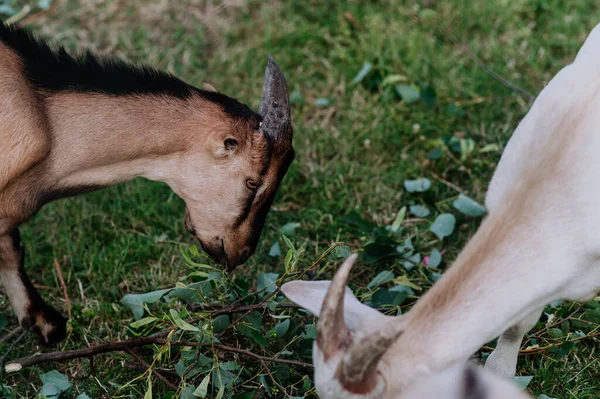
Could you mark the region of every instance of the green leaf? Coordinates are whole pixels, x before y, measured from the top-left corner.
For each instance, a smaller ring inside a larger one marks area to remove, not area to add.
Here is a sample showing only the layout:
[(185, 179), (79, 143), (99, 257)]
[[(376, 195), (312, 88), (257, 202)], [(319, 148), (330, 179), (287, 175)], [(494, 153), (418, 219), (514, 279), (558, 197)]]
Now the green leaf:
[(402, 207), (398, 212), (394, 221), (392, 224), (391, 229), (392, 233), (396, 233), (401, 226), (406, 214), (406, 207)]
[(279, 276), (277, 273), (268, 273), (260, 272), (257, 278), (257, 289), (260, 291), (266, 290), (269, 294), (273, 292), (277, 289), (276, 283)]
[(230, 320), (229, 315), (222, 315), (215, 317), (212, 321), (213, 332), (217, 334), (223, 331), (231, 324)]
[(63, 392), (69, 389), (72, 385), (68, 380), (67, 376), (55, 370), (51, 371), (40, 375), (43, 385), (38, 394), (40, 398), (46, 398), (51, 399), (59, 398), (62, 393)]
[(182, 319), (181, 318), (178, 313), (175, 309), (170, 309), (169, 311), (172, 319), (176, 326), (182, 330), (187, 331), (191, 331), (196, 332), (200, 331), (198, 328), (186, 322)]
[(56, 386), (52, 385), (43, 385), (39, 392), (38, 393), (38, 398), (50, 399), (54, 399), (59, 398), (61, 392)]
[(75, 398), (78, 399), (92, 399), (85, 393), (83, 393), (79, 395)]
[(392, 306), (393, 307), (400, 306), (403, 302), (409, 295), (407, 291), (393, 291), (382, 288), (379, 288), (373, 295), (371, 301), (373, 306), (377, 308), (388, 307)]
[(287, 253), (286, 254), (285, 260), (284, 262), (286, 274), (287, 273), (293, 272), (293, 257), (294, 253), (293, 249), (289, 249)]
[(380, 272), (367, 286), (368, 289), (372, 289), (379, 286), (380, 285), (390, 281), (394, 280), (395, 277), (393, 272), (388, 270), (387, 270)]
[(435, 268), (440, 265), (442, 259), (442, 255), (441, 254), (437, 249), (433, 249), (430, 254), (429, 257), (429, 261), (427, 265), (428, 266), (432, 268)]
[[(52, 1), (53, 0), (38, 0), (37, 4), (40, 9), (44, 10), (48, 10), (51, 5)], [(54, 0), (57, 1), (59, 0)]]
[(141, 319), (130, 324), (130, 328), (136, 329), (153, 323), (159, 319), (156, 317), (147, 317), (142, 319)]
[(324, 97), (320, 98), (319, 98), (314, 101), (314, 105), (317, 107), (326, 107), (330, 105), (330, 101), (328, 98)]
[(297, 91), (293, 91), (290, 95), (290, 104), (295, 105), (299, 105), (304, 104), (304, 98), (300, 92), (296, 90)]
[(301, 223), (293, 222), (291, 222), (286, 224), (279, 229), (279, 232), (284, 235), (289, 236), (294, 234), (297, 228), (301, 226)]
[(430, 211), (426, 206), (418, 205), (413, 205), (409, 208), (411, 213), (415, 216), (420, 218), (424, 218), (430, 215)]
[(406, 85), (396, 85), (395, 88), (398, 94), (406, 104), (410, 104), (415, 102), (420, 99), (420, 95), (418, 91), (412, 86)]
[(282, 337), (286, 334), (289, 329), (290, 323), (290, 321), (291, 320), (287, 319), (275, 325), (271, 331), (269, 332), (268, 336), (272, 336), (277, 338), (281, 338)]
[(556, 339), (564, 337), (565, 334), (563, 332), (560, 328), (550, 328), (548, 331), (549, 336)]
[(392, 74), (394, 75), (389, 75), (384, 78), (381, 83), (381, 86), (384, 87), (390, 86), (407, 80), (406, 76), (397, 74)]
[(351, 255), (351, 248), (345, 245), (340, 245), (336, 247), (335, 247), (332, 252), (332, 256), (333, 256), (338, 259), (344, 259)]
[(161, 299), (165, 295), (171, 291), (171, 289), (165, 289), (141, 294), (128, 294), (124, 296), (121, 300), (121, 304), (129, 308), (133, 313), (135, 319), (137, 320), (141, 319), (144, 313), (144, 309), (143, 307), (144, 303), (150, 304), (155, 302)]
[(182, 389), (180, 394), (179, 399), (195, 399), (194, 395), (193, 394), (194, 390), (194, 386), (192, 385), (188, 385)]
[(421, 88), (420, 93), (420, 97), (422, 101), (425, 105), (429, 107), (433, 107), (435, 105), (437, 96), (435, 91), (431, 86), (427, 85), (422, 85)]
[(203, 379), (199, 386), (194, 390), (193, 395), (193, 396), (203, 398), (205, 398), (207, 394), (208, 390), (208, 385), (210, 381), (210, 379), (211, 373), (209, 372)]
[(431, 186), (431, 182), (429, 179), (425, 178), (418, 178), (420, 179), (410, 180), (405, 180), (404, 182), (404, 186), (406, 190), (410, 193), (417, 192), (424, 192), (428, 190)]
[(546, 396), (548, 395), (542, 394), (538, 396), (537, 399), (557, 399), (557, 398)]
[(367, 75), (371, 70), (373, 65), (369, 62), (364, 62), (362, 67), (361, 69), (352, 81), (353, 85), (361, 82)]
[(417, 253), (409, 257), (405, 258), (406, 260), (402, 262), (404, 268), (409, 271), (421, 263), (421, 253)]
[(515, 383), (522, 389), (524, 390), (529, 384), (533, 378), (533, 376), (515, 376), (514, 379)]
[(277, 257), (281, 256), (281, 249), (279, 244), (277, 240), (271, 247), (269, 251), (269, 256), (273, 257)]
[(364, 249), (361, 255), (365, 261), (373, 263), (385, 258), (398, 255), (395, 245), (388, 244), (384, 243), (375, 242), (365, 245)]
[(451, 214), (443, 214), (438, 216), (432, 225), (431, 225), (430, 229), (441, 241), (445, 237), (451, 235), (454, 230), (456, 222), (455, 217)]
[(67, 376), (55, 370), (52, 370), (48, 372), (40, 375), (41, 380), (44, 385), (53, 385), (58, 388), (62, 392), (68, 390), (72, 385), (68, 380)]
[(346, 215), (342, 220), (346, 223), (350, 224), (359, 228), (363, 232), (367, 233), (372, 231), (376, 226), (374, 223), (369, 222), (365, 220), (355, 211), (352, 211)]
[(465, 195), (460, 194), (458, 198), (453, 202), (453, 206), (462, 213), (469, 216), (476, 217), (481, 216), (486, 213), (486, 208), (469, 197)]

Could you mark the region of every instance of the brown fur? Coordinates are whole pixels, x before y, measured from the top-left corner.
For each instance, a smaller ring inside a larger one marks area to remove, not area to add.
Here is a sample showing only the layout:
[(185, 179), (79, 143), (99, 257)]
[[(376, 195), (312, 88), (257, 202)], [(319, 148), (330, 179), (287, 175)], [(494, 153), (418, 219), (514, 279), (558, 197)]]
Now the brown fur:
[[(278, 185), (293, 158), (290, 127), (287, 146), (274, 145), (273, 140), (258, 129), (259, 116), (249, 111), (238, 118), (217, 102), (210, 101), (199, 92), (191, 91), (189, 96), (179, 97), (165, 93), (109, 94), (101, 92), (64, 90), (54, 91), (33, 87), (27, 79), (19, 57), (9, 48), (0, 44), (0, 208), (0, 271), (22, 326), (38, 329), (47, 343), (59, 341), (64, 334), (65, 320), (44, 302), (28, 280), (21, 264), (8, 256), (12, 253), (1, 245), (18, 225), (30, 218), (46, 203), (55, 199), (91, 191), (137, 177), (166, 182), (187, 204), (185, 224), (200, 240), (205, 250), (230, 268), (244, 262), (256, 247), (265, 217)], [(261, 183), (253, 192), (247, 183), (248, 178)], [(233, 146), (225, 145), (233, 140), (237, 143)]]

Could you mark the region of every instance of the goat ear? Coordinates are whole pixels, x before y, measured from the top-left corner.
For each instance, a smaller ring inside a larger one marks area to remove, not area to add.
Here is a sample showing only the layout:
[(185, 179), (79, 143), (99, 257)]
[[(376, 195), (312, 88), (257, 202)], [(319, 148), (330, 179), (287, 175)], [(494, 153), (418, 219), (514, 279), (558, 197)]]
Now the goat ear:
[[(292, 301), (312, 313), (318, 317), (326, 294), (332, 281), (301, 281), (297, 280), (284, 284), (281, 289), (285, 296)], [(359, 302), (350, 289), (346, 287), (344, 299), (344, 318), (347, 325), (352, 332), (361, 329), (367, 319), (372, 321), (375, 318), (388, 318), (376, 310)]]

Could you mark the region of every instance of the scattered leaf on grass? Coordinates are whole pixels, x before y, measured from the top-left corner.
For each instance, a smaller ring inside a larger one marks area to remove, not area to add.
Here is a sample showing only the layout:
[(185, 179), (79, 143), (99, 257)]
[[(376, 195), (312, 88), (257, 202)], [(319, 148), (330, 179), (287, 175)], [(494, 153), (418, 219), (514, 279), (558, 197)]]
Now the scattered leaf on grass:
[(460, 194), (458, 198), (453, 202), (453, 206), (462, 213), (469, 216), (476, 217), (481, 216), (486, 213), (486, 208), (474, 200), (464, 194)]
[(518, 376), (514, 377), (514, 380), (519, 387), (524, 390), (529, 384), (533, 378), (533, 376)]
[(398, 94), (406, 104), (410, 104), (415, 102), (420, 99), (420, 95), (418, 91), (412, 86), (406, 85), (396, 85), (395, 88)]
[(425, 263), (426, 265), (430, 267), (435, 268), (440, 265), (442, 259), (442, 255), (441, 254), (437, 249), (433, 249), (428, 257), (426, 262)]
[(404, 182), (404, 186), (407, 191), (411, 193), (416, 192), (424, 192), (428, 190), (431, 186), (431, 182), (429, 179), (425, 178), (418, 178), (420, 179), (410, 180), (405, 180)]
[(402, 207), (398, 212), (394, 221), (392, 225), (391, 224), (391, 229), (392, 233), (397, 233), (401, 226), (406, 214), (406, 207)]
[(58, 398), (61, 394), (63, 392), (69, 389), (72, 385), (68, 380), (67, 376), (55, 370), (52, 370), (48, 372), (40, 375), (43, 385), (39, 393), (40, 397), (53, 398)]
[(409, 208), (411, 213), (415, 216), (420, 218), (424, 218), (430, 215), (430, 211), (426, 206), (420, 205), (413, 205)]
[(317, 107), (325, 107), (329, 106), (330, 102), (330, 101), (328, 98), (324, 97), (320, 98), (319, 98), (314, 101), (314, 105)]
[(340, 245), (336, 247), (335, 247), (332, 252), (332, 256), (333, 256), (338, 259), (344, 259), (351, 255), (351, 250), (349, 246), (344, 245)]
[(284, 235), (289, 236), (294, 234), (297, 228), (301, 226), (301, 223), (293, 222), (291, 222), (286, 224), (279, 229), (279, 232)]
[(269, 256), (273, 257), (277, 257), (281, 256), (281, 249), (279, 244), (277, 240), (271, 247), (269, 251)]
[(388, 270), (387, 270), (380, 272), (367, 286), (368, 289), (372, 289), (380, 285), (393, 280), (395, 276), (393, 272)]
[(364, 62), (362, 67), (361, 69), (352, 81), (353, 85), (361, 82), (367, 75), (371, 70), (373, 65), (369, 62)]
[(456, 222), (455, 217), (451, 214), (443, 214), (438, 216), (432, 225), (431, 225), (430, 229), (441, 241), (445, 237), (451, 235), (454, 230)]

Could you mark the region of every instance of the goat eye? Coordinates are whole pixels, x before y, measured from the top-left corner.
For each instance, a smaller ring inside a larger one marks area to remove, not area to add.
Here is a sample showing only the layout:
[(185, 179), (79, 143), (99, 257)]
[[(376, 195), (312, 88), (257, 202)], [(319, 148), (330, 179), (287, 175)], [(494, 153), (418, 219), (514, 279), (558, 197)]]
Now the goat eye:
[(256, 190), (259, 186), (259, 182), (255, 180), (251, 179), (247, 179), (246, 181), (246, 185), (248, 189), (252, 190)]

